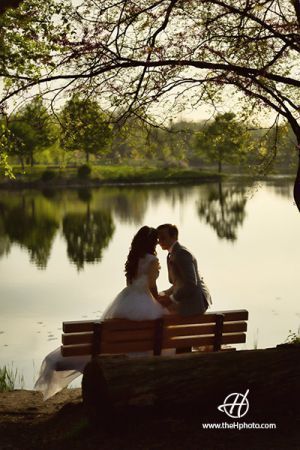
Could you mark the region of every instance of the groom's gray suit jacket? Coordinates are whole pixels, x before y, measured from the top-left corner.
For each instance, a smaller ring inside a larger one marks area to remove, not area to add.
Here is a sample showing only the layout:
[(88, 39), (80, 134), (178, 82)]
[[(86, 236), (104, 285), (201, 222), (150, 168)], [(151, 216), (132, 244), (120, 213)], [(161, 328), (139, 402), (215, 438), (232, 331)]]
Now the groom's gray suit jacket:
[(199, 275), (197, 262), (194, 256), (184, 247), (177, 242), (173, 247), (171, 253), (168, 254), (167, 260), (169, 280), (172, 286), (169, 290), (165, 291), (167, 294), (172, 295), (176, 303), (179, 314), (184, 315), (200, 314), (205, 312), (208, 307), (211, 303), (211, 297), (207, 288), (203, 280)]

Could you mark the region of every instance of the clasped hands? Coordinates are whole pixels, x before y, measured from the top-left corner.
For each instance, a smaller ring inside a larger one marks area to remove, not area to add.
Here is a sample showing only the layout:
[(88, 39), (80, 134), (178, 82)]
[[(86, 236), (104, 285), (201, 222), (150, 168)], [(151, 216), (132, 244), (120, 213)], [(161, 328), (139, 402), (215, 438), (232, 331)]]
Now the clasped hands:
[(170, 297), (171, 296), (165, 295), (167, 294), (162, 294), (160, 293), (157, 298), (157, 300), (161, 305), (162, 306), (166, 308), (170, 307), (172, 304), (173, 303)]

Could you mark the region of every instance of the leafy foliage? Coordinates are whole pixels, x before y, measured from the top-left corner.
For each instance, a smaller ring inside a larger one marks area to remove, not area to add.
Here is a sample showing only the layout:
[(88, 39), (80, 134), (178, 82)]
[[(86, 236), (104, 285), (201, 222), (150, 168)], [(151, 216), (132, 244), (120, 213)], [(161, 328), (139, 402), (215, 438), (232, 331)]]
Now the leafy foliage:
[(4, 170), (4, 174), (10, 178), (14, 179), (15, 177), (13, 173), (12, 169), (9, 163), (8, 162), (8, 154), (10, 151), (12, 147), (11, 140), (11, 134), (4, 121), (0, 123), (0, 169), (2, 168)]
[[(3, 57), (2, 75), (7, 83), (7, 96), (16, 95), (22, 90), (31, 90), (36, 83), (44, 90), (74, 89), (97, 96), (110, 107), (139, 115), (141, 110), (147, 114), (152, 111), (157, 114), (157, 100), (165, 108), (177, 112), (183, 102), (192, 106), (208, 103), (215, 105), (222, 99), (222, 91), (230, 87), (241, 94), (237, 101), (246, 100), (243, 105), (247, 114), (255, 107), (255, 113), (265, 106), (274, 110), (288, 119), (296, 134), (300, 82), (297, 77), (297, 69), (299, 54), (299, 31), (300, 9), (298, 2), (273, 0), (266, 2), (262, 0), (210, 0), (200, 1), (162, 0), (158, 1), (132, 0), (120, 2), (86, 0), (73, 7), (70, 2), (47, 0), (42, 4), (37, 0), (24, 0), (19, 9), (7, 11), (1, 19), (3, 27), (1, 45)], [(62, 83), (58, 89), (56, 82), (58, 78)]]
[(23, 166), (25, 157), (29, 160), (32, 166), (34, 162), (34, 153), (38, 150), (49, 147), (55, 139), (52, 128), (50, 116), (45, 106), (44, 105), (41, 97), (36, 97), (15, 115), (11, 117), (9, 127), (12, 137), (11, 144), (11, 152), (19, 157), (19, 158)]
[(65, 53), (66, 49), (61, 41), (64, 33), (71, 32), (70, 25), (66, 20), (66, 14), (71, 12), (71, 5), (68, 0), (63, 2), (52, 0), (45, 0), (41, 2), (37, 0), (24, 0), (17, 9), (8, 9), (5, 13), (0, 16), (0, 72), (5, 81), (6, 87), (9, 91), (12, 86), (22, 90), (29, 83), (40, 78), (46, 70), (52, 70), (56, 66), (57, 56)]
[[(5, 106), (7, 101), (13, 98), (22, 103), (22, 95), (36, 95), (38, 85), (40, 94), (48, 94), (53, 106), (66, 93), (96, 99), (113, 118), (119, 111), (123, 120), (132, 117), (161, 124), (166, 115), (176, 116), (188, 105), (191, 109), (209, 104), (217, 113), (219, 104), (229, 100), (241, 111), (243, 121), (251, 115), (255, 118), (264, 111), (276, 113), (288, 122), (296, 137), (299, 151), (300, 139), (299, 110), (300, 95), (299, 91), (300, 83), (298, 71), (300, 47), (300, 7), (298, 1), (283, 0), (206, 0), (202, 1), (162, 0), (130, 0), (123, 2), (85, 0), (78, 5), (60, 0), (24, 0), (18, 9), (8, 10), (1, 16), (0, 49), (0, 76), (5, 84), (0, 106)], [(69, 149), (82, 148), (79, 126), (76, 139), (68, 136), (65, 143)], [(169, 146), (162, 146), (156, 135), (157, 144), (148, 149), (151, 154), (157, 152), (158, 146), (167, 158), (171, 158)], [(300, 167), (294, 190), (295, 200), (300, 210)], [(88, 158), (91, 153), (99, 153), (93, 142), (84, 149)], [(177, 160), (182, 157), (175, 143), (172, 150)], [(90, 130), (91, 142), (95, 132)]]
[(204, 129), (196, 134), (195, 145), (197, 149), (201, 151), (202, 155), (211, 162), (218, 162), (219, 172), (221, 172), (223, 162), (234, 164), (235, 163), (241, 163), (250, 151), (251, 147), (248, 134), (243, 126), (235, 120), (235, 114), (231, 113), (224, 113), (216, 116), (215, 120), (204, 127)]
[(104, 155), (108, 150), (108, 146), (111, 136), (111, 127), (105, 116), (101, 111), (97, 102), (87, 99), (83, 99), (76, 93), (66, 104), (61, 113), (61, 123), (62, 125), (61, 142), (62, 147), (69, 151), (82, 150), (86, 153), (86, 160), (88, 163), (90, 154), (98, 155), (99, 154)]

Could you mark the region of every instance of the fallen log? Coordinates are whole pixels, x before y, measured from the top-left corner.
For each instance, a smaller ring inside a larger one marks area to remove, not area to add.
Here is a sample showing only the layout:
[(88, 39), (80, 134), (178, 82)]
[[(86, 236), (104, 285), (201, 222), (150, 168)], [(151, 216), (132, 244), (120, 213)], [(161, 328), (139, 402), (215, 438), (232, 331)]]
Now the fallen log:
[(125, 356), (115, 357), (96, 357), (87, 366), (84, 373), (82, 385), (83, 400), (90, 420), (95, 423), (111, 422), (113, 414), (120, 408), (131, 406), (152, 406), (158, 411), (174, 409), (183, 410), (192, 409), (200, 412), (217, 411), (217, 406), (223, 403), (225, 397), (231, 393), (244, 393), (249, 389), (248, 399), (256, 413), (263, 412), (269, 408), (273, 411), (284, 406), (288, 408), (299, 408), (300, 390), (299, 382), (300, 370), (300, 357), (299, 349), (281, 349), (249, 350), (233, 352), (205, 353), (196, 353), (165, 357), (130, 358)]

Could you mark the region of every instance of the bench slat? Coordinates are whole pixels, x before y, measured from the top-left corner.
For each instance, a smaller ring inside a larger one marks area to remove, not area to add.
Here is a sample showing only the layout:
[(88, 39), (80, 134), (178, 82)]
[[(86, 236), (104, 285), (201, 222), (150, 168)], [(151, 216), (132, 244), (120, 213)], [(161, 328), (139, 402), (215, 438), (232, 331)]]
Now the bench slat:
[(62, 334), (62, 343), (63, 345), (82, 344), (92, 343), (93, 339), (93, 332), (84, 332), (82, 333), (72, 333)]
[[(182, 348), (196, 346), (194, 347), (200, 346), (213, 345), (215, 340), (214, 336), (194, 336), (192, 337), (171, 338), (171, 339), (167, 338), (163, 340), (163, 348)], [(221, 340), (222, 345), (227, 344), (235, 344), (242, 343), (246, 342), (246, 333), (239, 333), (237, 334), (229, 334), (222, 336), (222, 342)]]
[[(104, 342), (102, 343), (101, 354), (120, 354), (124, 353), (150, 351), (153, 350), (153, 341), (141, 341), (139, 342), (115, 343), (108, 343)], [(214, 336), (202, 336), (196, 337), (165, 339), (163, 341), (163, 348), (185, 348), (185, 347), (213, 345), (214, 343)], [(70, 356), (89, 355), (92, 351), (92, 344), (87, 344), (85, 345), (66, 345), (61, 348), (63, 356)], [(222, 336), (222, 344), (237, 344), (246, 342), (246, 333), (236, 333), (234, 334), (229, 334)]]
[[(154, 320), (140, 321), (135, 321), (124, 319), (109, 319), (104, 322), (106, 329), (119, 330), (127, 330), (134, 329), (132, 330), (141, 329), (154, 329)], [(63, 322), (63, 332), (67, 333), (88, 332), (93, 331), (95, 323), (100, 323), (100, 320), (89, 320), (85, 321), (75, 321)]]
[[(191, 336), (200, 335), (215, 334), (216, 326), (215, 324), (204, 325), (199, 325), (187, 326), (177, 326), (167, 327), (164, 332), (164, 335), (170, 338), (178, 336)], [(223, 334), (230, 333), (242, 332), (247, 331), (247, 322), (229, 322), (224, 324), (223, 329)]]
[(100, 323), (100, 320), (87, 320), (83, 321), (73, 321), (63, 322), (63, 332), (65, 333), (69, 333), (84, 332), (93, 331), (94, 327), (94, 323)]
[(118, 331), (133, 330), (131, 331), (139, 330), (143, 330), (147, 329), (154, 330), (155, 326), (155, 322), (154, 320), (150, 320), (136, 321), (125, 319), (111, 319), (103, 322), (105, 331), (106, 330)]
[(207, 313), (199, 315), (191, 316), (186, 316), (172, 315), (164, 317), (164, 323), (167, 325), (184, 325), (193, 324), (200, 323), (198, 324), (210, 323), (214, 323), (216, 319), (217, 314), (224, 314), (224, 322), (235, 321), (239, 321), (248, 320), (248, 310), (230, 310), (228, 311), (219, 311), (211, 313)]
[[(126, 342), (143, 340), (147, 339), (153, 341), (154, 337), (154, 326), (152, 329), (122, 330), (113, 331), (115, 330), (106, 329), (106, 324), (104, 324), (101, 338), (103, 342)], [(192, 326), (177, 326), (167, 327), (164, 332), (164, 336), (168, 338), (179, 336), (196, 336), (214, 334), (216, 327), (215, 325), (194, 325)], [(68, 333), (62, 335), (62, 342), (64, 345), (92, 343), (93, 337), (93, 332), (86, 332), (82, 333)], [(230, 322), (224, 324), (223, 333), (224, 334), (228, 333), (243, 332), (247, 330), (247, 322)]]
[(61, 355), (65, 357), (74, 356), (91, 355), (92, 351), (92, 345), (90, 344), (87, 344), (83, 345), (67, 345), (61, 346)]
[[(163, 331), (162, 348), (176, 348), (213, 346), (216, 350), (216, 321), (222, 313), (224, 317), (224, 322), (220, 344), (237, 344), (246, 342), (246, 335), (248, 314), (248, 310), (232, 310), (207, 313), (202, 315), (182, 317), (176, 314), (165, 316), (163, 322)], [(155, 327), (160, 326), (159, 321), (152, 320), (142, 321), (133, 321), (125, 319), (111, 319), (101, 323), (101, 354), (120, 354), (136, 352), (144, 352), (153, 350), (155, 338)], [(64, 322), (62, 340), (63, 344), (62, 351), (63, 356), (91, 355), (95, 325), (101, 322), (96, 320)]]
[[(122, 343), (107, 343), (103, 342), (101, 346), (101, 354), (119, 354), (135, 352), (153, 351), (153, 340), (148, 341), (142, 341)], [(92, 353), (92, 344), (87, 344), (85, 345), (69, 345), (61, 347), (61, 351), (63, 356), (69, 356), (88, 355)]]
[[(233, 321), (239, 321), (248, 320), (248, 310), (233, 310), (231, 311), (221, 311), (194, 316), (180, 316), (175, 314), (164, 317), (164, 323), (167, 325), (182, 325), (200, 323), (214, 323), (216, 314), (224, 314), (224, 322)], [(104, 322), (107, 329), (118, 329), (120, 330), (153, 328), (154, 324), (152, 320), (144, 321), (134, 321), (123, 319), (111, 319)], [(93, 330), (95, 322), (100, 322), (100, 320), (88, 320), (84, 321), (75, 321), (63, 322), (63, 329), (64, 333), (88, 332)]]
[[(145, 340), (145, 339), (153, 341), (155, 332), (154, 327), (152, 329), (130, 330), (126, 330), (122, 331), (118, 330), (116, 331), (107, 330), (104, 325), (101, 336), (101, 342), (123, 342)], [(77, 344), (92, 343), (93, 339), (93, 332), (86, 332), (84, 333), (68, 333), (62, 335), (62, 342), (64, 345)]]

